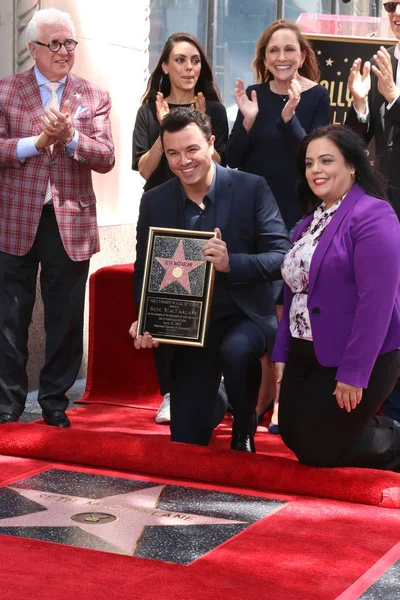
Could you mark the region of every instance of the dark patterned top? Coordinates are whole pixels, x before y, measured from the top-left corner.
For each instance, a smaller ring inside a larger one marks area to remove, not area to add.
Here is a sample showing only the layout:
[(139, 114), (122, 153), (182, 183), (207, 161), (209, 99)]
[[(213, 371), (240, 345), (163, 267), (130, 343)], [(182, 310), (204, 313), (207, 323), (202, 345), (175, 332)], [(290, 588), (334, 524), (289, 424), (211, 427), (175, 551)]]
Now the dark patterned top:
[(290, 332), (293, 337), (313, 341), (308, 308), (307, 307), (310, 264), (317, 245), (324, 231), (344, 198), (344, 196), (333, 205), (326, 211), (324, 202), (315, 210), (313, 219), (309, 226), (305, 229), (300, 239), (294, 243), (285, 256), (282, 266), (282, 276), (285, 282), (294, 294), (291, 305), (289, 318), (290, 328)]

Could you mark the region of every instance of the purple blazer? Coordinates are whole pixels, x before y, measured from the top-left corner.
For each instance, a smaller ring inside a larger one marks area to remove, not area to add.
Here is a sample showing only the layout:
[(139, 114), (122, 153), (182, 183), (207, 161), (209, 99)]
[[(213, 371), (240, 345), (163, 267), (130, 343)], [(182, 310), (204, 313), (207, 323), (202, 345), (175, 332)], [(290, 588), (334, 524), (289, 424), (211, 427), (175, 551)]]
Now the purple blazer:
[[(378, 355), (400, 348), (400, 226), (395, 213), (389, 203), (367, 195), (356, 183), (341, 204), (325, 230), (312, 258), (309, 277), (308, 307), (316, 356), (321, 365), (338, 368), (335, 380), (366, 389), (374, 365)], [(279, 327), (272, 358), (273, 362), (286, 362), (290, 345), (289, 313), (293, 294), (285, 283), (284, 290), (284, 311)], [(297, 226), (292, 240), (297, 241), (314, 216), (309, 215)]]

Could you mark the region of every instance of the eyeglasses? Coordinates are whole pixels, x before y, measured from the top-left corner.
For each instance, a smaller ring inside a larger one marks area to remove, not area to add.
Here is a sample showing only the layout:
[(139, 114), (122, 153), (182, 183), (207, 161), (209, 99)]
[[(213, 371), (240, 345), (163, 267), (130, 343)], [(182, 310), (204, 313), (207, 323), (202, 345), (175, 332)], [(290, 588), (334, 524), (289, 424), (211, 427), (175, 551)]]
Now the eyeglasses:
[(47, 44), (37, 41), (33, 42), (36, 44), (47, 47), (51, 52), (57, 52), (60, 50), (61, 46), (65, 46), (66, 51), (71, 52), (75, 49), (78, 43), (78, 42), (72, 39), (67, 39), (66, 41), (62, 43), (57, 40), (53, 40)]
[(400, 4), (400, 2), (387, 2), (382, 5), (384, 6), (387, 13), (394, 13), (396, 10), (397, 5)]

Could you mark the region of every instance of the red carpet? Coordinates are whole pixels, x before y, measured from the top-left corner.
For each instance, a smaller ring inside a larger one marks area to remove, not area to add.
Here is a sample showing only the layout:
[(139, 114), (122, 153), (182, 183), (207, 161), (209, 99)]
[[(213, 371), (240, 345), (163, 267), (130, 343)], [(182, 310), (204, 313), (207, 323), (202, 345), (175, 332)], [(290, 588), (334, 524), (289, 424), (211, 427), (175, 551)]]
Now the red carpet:
[[(156, 381), (153, 357), (151, 351), (136, 351), (128, 334), (129, 325), (137, 317), (132, 297), (133, 265), (122, 265), (101, 269), (91, 276), (90, 285), (89, 363), (86, 393), (81, 401), (87, 403), (117, 405), (123, 407), (157, 408), (161, 402)], [(374, 504), (400, 507), (400, 475), (369, 470), (347, 469), (310, 469), (299, 464), (292, 453), (284, 447), (279, 437), (270, 436), (262, 427), (257, 435), (257, 457), (238, 457), (229, 452), (224, 455), (227, 465), (234, 465), (220, 470), (221, 475), (232, 470), (238, 481), (245, 477), (244, 485), (255, 486), (255, 489), (267, 489)], [(208, 450), (187, 448), (183, 453), (180, 447), (159, 439), (161, 432), (167, 434), (166, 428), (154, 428), (145, 411), (126, 412), (112, 411), (112, 418), (104, 405), (97, 414), (93, 415), (96, 430), (102, 420), (111, 424), (108, 428), (109, 433), (121, 430), (115, 423), (121, 421), (122, 432), (140, 435), (140, 439), (123, 439), (120, 444), (130, 444), (129, 456), (140, 461), (141, 451), (144, 457), (151, 455), (154, 461), (152, 467), (156, 472), (182, 477), (185, 471), (191, 472), (190, 461), (201, 457), (205, 467), (198, 466), (195, 477), (203, 475), (203, 481), (217, 480), (214, 462), (221, 460)], [(229, 447), (229, 428), (225, 427), (225, 432), (220, 427), (211, 447), (217, 449)], [(83, 414), (81, 425), (86, 428), (92, 421), (89, 412)], [(161, 458), (153, 450), (155, 442), (160, 445)], [(106, 455), (111, 462), (113, 454), (107, 450)], [(146, 440), (152, 444), (151, 449), (146, 449)], [(107, 441), (102, 437), (103, 444), (108, 448)], [(137, 470), (139, 465), (130, 465)], [(170, 473), (171, 468), (178, 472)], [(84, 463), (91, 459), (87, 456)], [(134, 444), (141, 444), (140, 449)]]
[(121, 265), (99, 269), (90, 279), (89, 292), (90, 298), (89, 321), (89, 353), (86, 392), (81, 401), (131, 406), (146, 406), (157, 407), (160, 401), (154, 363), (151, 352), (137, 352), (127, 331), (137, 315), (133, 300), (133, 265)]
[[(121, 423), (123, 433), (118, 433), (118, 418), (121, 409), (108, 407), (108, 413), (105, 418), (105, 408), (91, 407), (70, 412), (73, 428), (61, 430), (38, 424), (9, 424), (0, 439), (0, 455), (10, 455), (66, 463), (70, 462), (86, 465), (213, 484), (248, 488), (261, 491), (294, 494), (389, 507), (400, 507), (400, 475), (389, 472), (359, 469), (317, 469), (302, 465), (292, 457), (276, 456), (261, 453), (254, 455), (243, 453), (234, 453), (229, 449), (224, 426), (221, 427), (222, 440), (215, 439), (209, 448), (169, 442), (168, 429), (154, 425), (151, 412), (124, 408)], [(274, 446), (284, 451), (283, 443), (263, 430), (256, 436), (264, 440), (264, 448), (272, 454)], [(135, 414), (143, 412), (146, 425), (141, 433), (129, 429), (129, 416), (127, 412), (131, 413), (131, 419), (135, 422)], [(218, 448), (223, 444), (225, 449)]]
[[(0, 535), (0, 549), (2, 556), (2, 600), (53, 600), (59, 596), (64, 600), (124, 600), (130, 598), (145, 600), (207, 600), (217, 597), (223, 600), (238, 598), (245, 600), (334, 600), (349, 589), (345, 600), (354, 600), (359, 597), (350, 588), (377, 564), (398, 544), (400, 527), (400, 511), (317, 499), (295, 498), (274, 514), (259, 521), (237, 536), (187, 566), (135, 558), (14, 537)], [(120, 472), (90, 471), (122, 476)]]
[(136, 352), (127, 331), (136, 313), (131, 299), (132, 266), (101, 269), (92, 277), (90, 283), (90, 346), (88, 379), (83, 406), (70, 412), (72, 429), (60, 430), (38, 423), (5, 425), (0, 432), (0, 482), (3, 486), (52, 466), (129, 477), (135, 476), (219, 488), (253, 494), (288, 494), (292, 500), (273, 515), (263, 519), (188, 566), (177, 565), (1, 535), (2, 573), (0, 596), (2, 600), (52, 600), (58, 596), (66, 600), (122, 600), (136, 598), (143, 600), (207, 600), (212, 598), (250, 600), (333, 600), (346, 592), (346, 600), (357, 599), (357, 583), (385, 557), (390, 555), (400, 538), (400, 511), (387, 507), (400, 508), (400, 474), (362, 469), (317, 469), (300, 465), (278, 436), (271, 436), (263, 426), (259, 428), (256, 439), (257, 456), (229, 451), (230, 423), (226, 421), (218, 427), (208, 448), (169, 442), (169, 428), (155, 425), (154, 418), (159, 398), (151, 352)]

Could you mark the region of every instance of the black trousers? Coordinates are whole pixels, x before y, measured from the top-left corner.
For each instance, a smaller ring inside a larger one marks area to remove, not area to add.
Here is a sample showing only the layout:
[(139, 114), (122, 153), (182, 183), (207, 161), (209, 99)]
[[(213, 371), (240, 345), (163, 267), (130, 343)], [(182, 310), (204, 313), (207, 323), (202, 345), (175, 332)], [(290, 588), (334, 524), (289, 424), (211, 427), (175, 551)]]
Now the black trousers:
[(162, 344), (157, 348), (153, 349), (156, 371), (160, 389), (160, 394), (163, 396), (171, 391), (171, 386), (170, 377), (172, 361), (175, 350), (174, 345)]
[[(171, 440), (204, 445), (209, 443), (213, 428), (217, 424), (215, 406), (222, 371), (224, 375), (226, 391), (234, 412), (234, 432), (247, 434), (253, 432), (255, 411), (261, 379), (261, 369), (260, 358), (266, 352), (266, 337), (261, 328), (244, 315), (240, 314), (210, 324), (205, 348), (176, 346), (171, 369)], [(227, 406), (221, 406), (220, 422), (223, 417)]]
[(44, 321), (46, 337), (45, 352), (45, 363), (40, 373), (38, 401), (44, 413), (66, 409), (68, 402), (65, 394), (75, 381), (82, 360), (83, 342), (83, 321), (85, 290), (90, 260), (76, 262), (71, 260), (65, 252), (60, 236), (55, 215), (52, 207), (45, 207), (43, 211), (37, 234), (31, 250), (23, 257), (0, 252), (0, 413), (7, 413), (19, 417), (24, 409), (28, 388), (26, 369), (28, 357), (28, 332), (35, 300), (38, 266), (41, 265), (40, 277), (41, 291), (44, 307)]
[(292, 338), (281, 387), (279, 406), (279, 426), (284, 442), (296, 455), (301, 462), (309, 465), (331, 467), (348, 466), (384, 469), (400, 471), (400, 427), (391, 418), (374, 416), (393, 388), (400, 373), (400, 349), (379, 356), (374, 366), (367, 389), (363, 390), (363, 396), (359, 405), (349, 413), (339, 407), (333, 394), (337, 383), (335, 379), (337, 367), (322, 367), (317, 360), (312, 342)]

